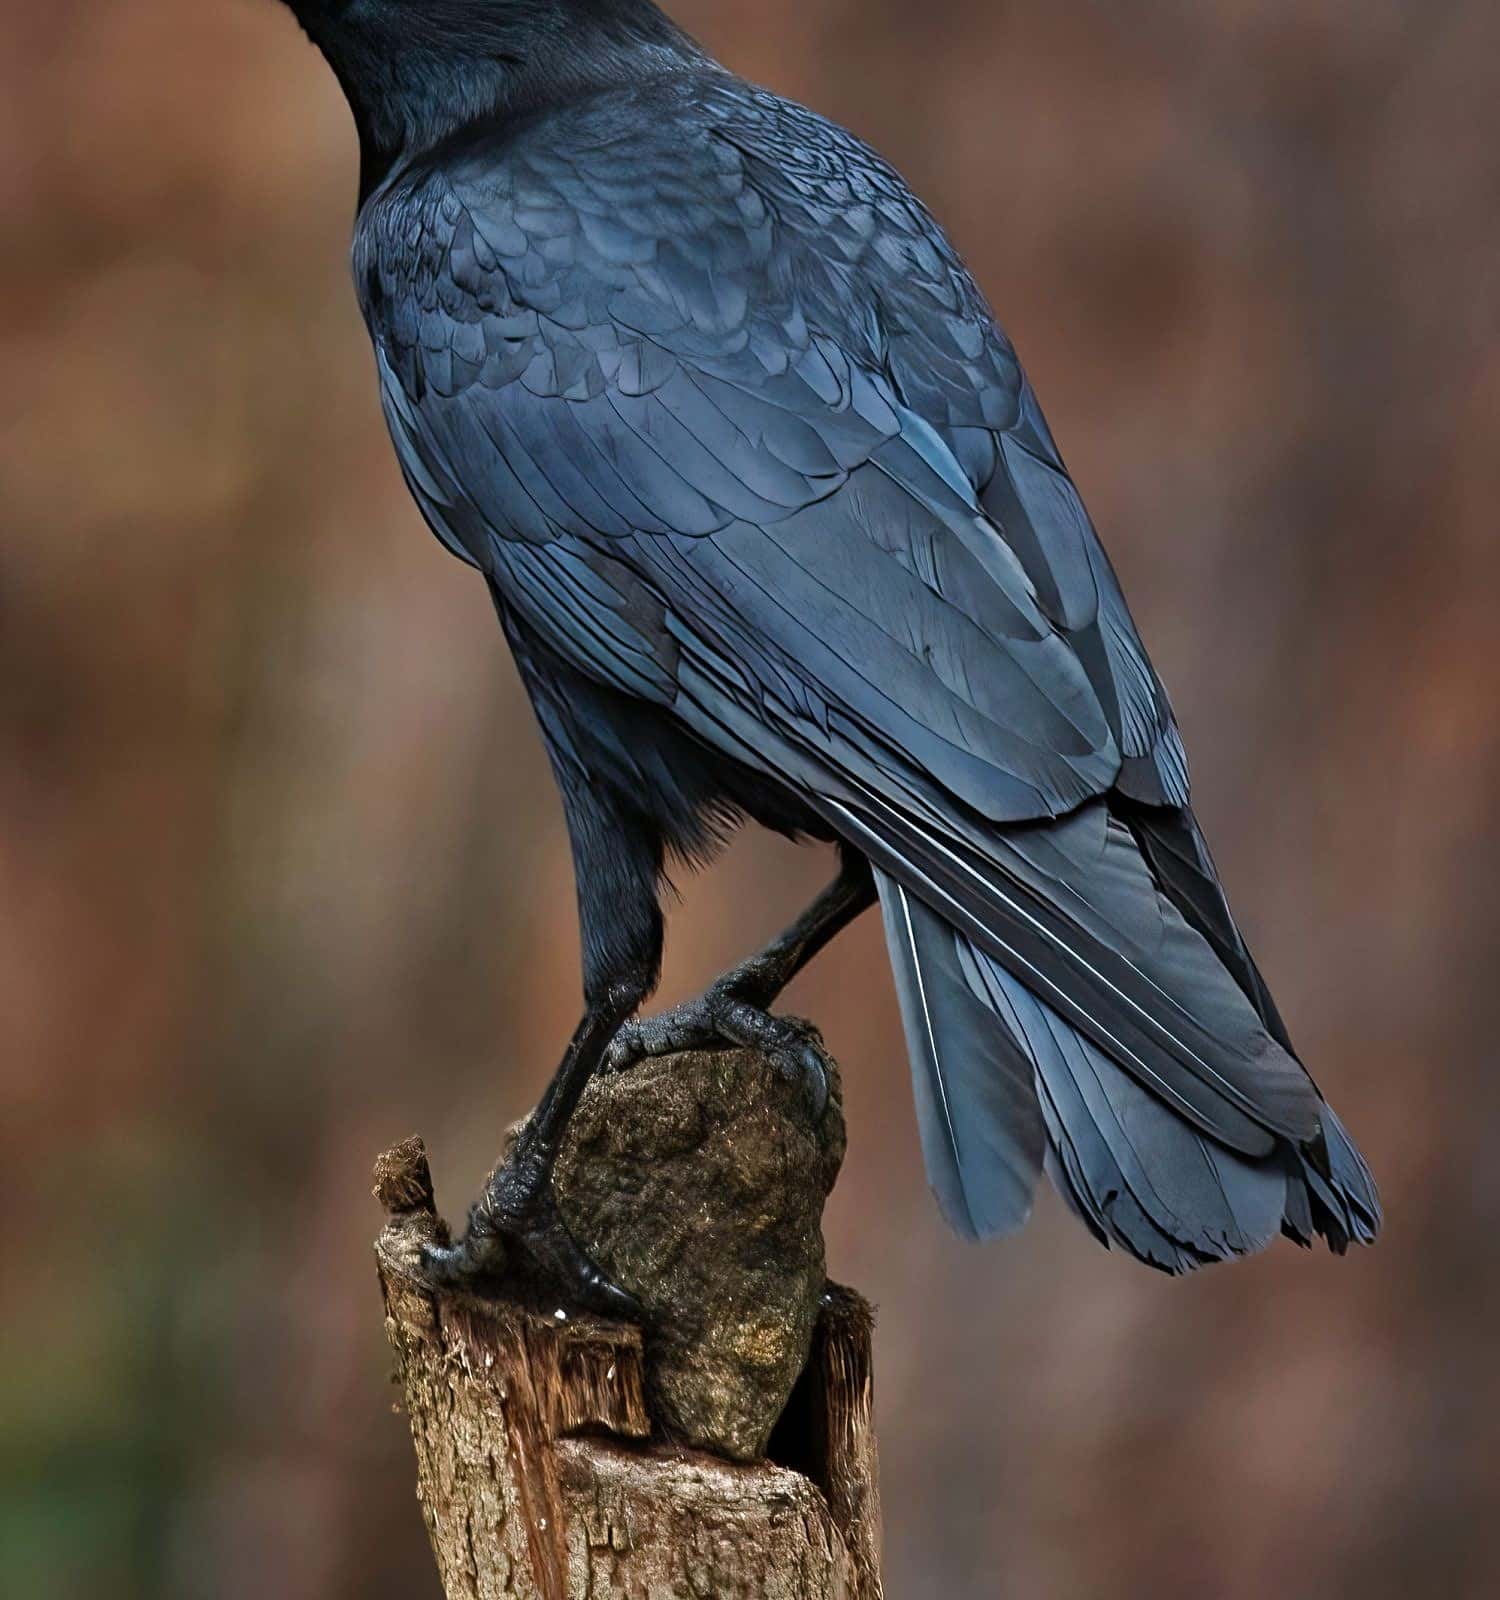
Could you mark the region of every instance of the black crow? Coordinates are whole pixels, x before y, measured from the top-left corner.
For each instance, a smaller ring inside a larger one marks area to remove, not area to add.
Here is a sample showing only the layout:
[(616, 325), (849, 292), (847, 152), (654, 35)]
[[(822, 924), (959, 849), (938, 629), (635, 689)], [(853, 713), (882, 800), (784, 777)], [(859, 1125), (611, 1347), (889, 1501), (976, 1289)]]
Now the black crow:
[[(1095, 1236), (1171, 1273), (1260, 1248), (1279, 1232), (1338, 1250), (1375, 1238), (1380, 1208), (1367, 1167), (1302, 1066), (1228, 907), (1190, 804), (1186, 762), (1167, 698), (1013, 348), (940, 227), (890, 166), (846, 130), (728, 73), (647, 0), (288, 0), (341, 82), (357, 122), (362, 164), (353, 263), (389, 426), (409, 488), (438, 538), (485, 577), (541, 726), (571, 829), (582, 931), (585, 1013), (554, 1080), (454, 1246), (429, 1264), (450, 1281), (484, 1274), (510, 1239), (589, 1304), (628, 1306), (565, 1232), (549, 1181), (562, 1132), (591, 1073), (719, 1039), (757, 1046), (822, 1094), (818, 1051), (768, 1008), (795, 973), (851, 920), (879, 901), (908, 1038), (927, 1171), (947, 1218), (966, 1235), (993, 1236), (1022, 1224), (1043, 1166)], [(632, 1021), (657, 981), (664, 930), (658, 892), (668, 857), (699, 861), (740, 818), (839, 848), (838, 879), (787, 933), (693, 1002), (653, 1021)]]

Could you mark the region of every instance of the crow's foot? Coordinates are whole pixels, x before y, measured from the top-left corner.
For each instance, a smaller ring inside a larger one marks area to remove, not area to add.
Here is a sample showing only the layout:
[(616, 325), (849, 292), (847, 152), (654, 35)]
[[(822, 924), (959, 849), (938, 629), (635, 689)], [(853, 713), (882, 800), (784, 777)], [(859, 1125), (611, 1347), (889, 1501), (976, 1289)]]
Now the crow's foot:
[(744, 996), (746, 969), (740, 969), (699, 996), (660, 1015), (627, 1023), (619, 1030), (604, 1060), (603, 1071), (625, 1072), (647, 1058), (732, 1045), (755, 1050), (767, 1058), (787, 1079), (803, 1087), (815, 1117), (821, 1118), (828, 1102), (829, 1087), (824, 1053), (815, 1030), (810, 1025), (773, 1015)]
[(482, 1198), (472, 1207), (465, 1233), (451, 1246), (428, 1246), (423, 1252), (423, 1268), (433, 1286), (450, 1289), (474, 1289), (517, 1268), (516, 1252), (523, 1256), (539, 1291), (568, 1305), (616, 1320), (638, 1321), (643, 1313), (638, 1301), (596, 1266), (573, 1239), (557, 1207), (551, 1184), (551, 1161), (529, 1144), (524, 1127), (510, 1156), (489, 1180)]

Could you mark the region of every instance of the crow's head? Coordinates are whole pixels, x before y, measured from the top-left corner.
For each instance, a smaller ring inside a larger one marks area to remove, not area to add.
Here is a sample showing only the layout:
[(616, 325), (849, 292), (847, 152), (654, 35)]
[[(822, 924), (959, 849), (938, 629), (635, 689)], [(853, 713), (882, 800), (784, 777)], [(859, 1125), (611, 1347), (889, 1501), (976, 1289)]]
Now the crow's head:
[(308, 33), (329, 55), (365, 54), (378, 46), (435, 53), (449, 60), (511, 58), (569, 39), (581, 47), (608, 42), (625, 49), (633, 45), (681, 43), (683, 35), (651, 0), (285, 0)]
[(429, 147), (450, 133), (481, 118), (535, 107), (599, 85), (628, 81), (647, 72), (702, 57), (688, 38), (649, 0), (285, 0), (308, 35), (317, 44), (337, 76), (354, 113), (362, 142), (365, 191), (404, 153)]

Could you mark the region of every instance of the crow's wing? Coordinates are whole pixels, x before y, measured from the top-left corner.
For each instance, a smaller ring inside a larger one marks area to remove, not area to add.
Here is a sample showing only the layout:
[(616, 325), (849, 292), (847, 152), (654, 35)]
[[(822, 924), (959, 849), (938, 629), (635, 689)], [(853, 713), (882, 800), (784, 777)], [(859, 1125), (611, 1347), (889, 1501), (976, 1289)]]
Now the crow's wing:
[[(1030, 581), (1040, 610), (1068, 639), (1101, 703), (1123, 761), (1117, 788), (1147, 803), (1183, 805), (1188, 795), (1186, 760), (1165, 692), (1152, 667), (1112, 569), (1011, 346), (941, 230), (892, 169), (853, 138), (802, 108), (755, 94), (726, 117), (724, 136), (736, 141), (756, 186), (786, 225), (819, 243), (833, 258), (870, 263), (877, 358), (908, 406), (940, 433)], [(836, 316), (847, 301), (837, 283), (822, 308)], [(822, 287), (816, 272), (808, 279), (814, 294)]]
[[(444, 543), (487, 572), (524, 620), (586, 673), (666, 707), (701, 741), (790, 785), (914, 892), (932, 901), (1156, 1093), (1224, 1142), (1254, 1153), (1316, 1133), (1316, 1095), (1197, 937), (1140, 899), (1128, 872), (1099, 872), (1008, 824), (1063, 817), (1124, 780), (1141, 794), (1185, 798), (1185, 777), (1165, 701), (1011, 352), (940, 233), (892, 173), (848, 136), (763, 96), (718, 85), (665, 118), (674, 138), (642, 137), (638, 106), (549, 129), (498, 154), (484, 148), (369, 206), (355, 259), (378, 353), (386, 411), (410, 484)], [(986, 497), (1024, 528), (1017, 548)]]

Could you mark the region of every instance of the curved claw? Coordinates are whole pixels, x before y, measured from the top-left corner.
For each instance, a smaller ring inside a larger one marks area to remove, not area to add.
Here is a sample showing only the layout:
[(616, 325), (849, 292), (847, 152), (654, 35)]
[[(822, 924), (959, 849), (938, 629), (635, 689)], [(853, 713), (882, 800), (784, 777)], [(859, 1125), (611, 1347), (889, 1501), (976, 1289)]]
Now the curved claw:
[(626, 1072), (648, 1058), (728, 1044), (758, 1050), (789, 1080), (804, 1085), (815, 1121), (823, 1117), (830, 1093), (826, 1057), (810, 1026), (774, 1016), (741, 996), (734, 984), (720, 982), (704, 994), (661, 1015), (630, 1022), (620, 1027), (600, 1069), (610, 1073)]
[[(503, 1265), (503, 1253), (498, 1260), (481, 1258), (481, 1252), (476, 1247), (479, 1241), (469, 1232), (458, 1241), (448, 1246), (424, 1245), (420, 1254), (420, 1264), (424, 1275), (435, 1288), (458, 1289), (467, 1287), (477, 1280), (497, 1276)], [(485, 1242), (491, 1252), (495, 1251), (496, 1241), (492, 1238)]]
[(772, 1058), (783, 1075), (802, 1086), (808, 1098), (815, 1121), (821, 1121), (828, 1105), (830, 1091), (828, 1075), (822, 1050), (811, 1039), (804, 1039), (799, 1045), (777, 1051)]
[(526, 1252), (544, 1273), (548, 1281), (565, 1285), (572, 1301), (580, 1307), (612, 1320), (640, 1321), (644, 1310), (636, 1297), (610, 1279), (579, 1247), (560, 1216), (555, 1213), (546, 1224), (529, 1233), (525, 1241)]
[(608, 1073), (624, 1073), (646, 1059), (694, 1050), (711, 1048), (729, 1041), (718, 1022), (716, 998), (712, 992), (659, 1015), (631, 1021), (622, 1025), (605, 1054), (601, 1070)]
[(604, 1075), (624, 1074), (648, 1057), (649, 1053), (640, 1025), (634, 1022), (628, 1022), (619, 1029), (606, 1052), (599, 1070)]
[(422, 1249), (421, 1262), (426, 1278), (435, 1287), (452, 1290), (468, 1289), (501, 1276), (514, 1249), (524, 1253), (547, 1285), (563, 1303), (614, 1320), (639, 1321), (644, 1313), (639, 1301), (599, 1269), (575, 1242), (551, 1199), (537, 1203), (525, 1217), (503, 1222), (477, 1207), (463, 1236), (450, 1246), (427, 1245)]
[(729, 1000), (724, 1004), (720, 1020), (721, 1031), (731, 1039), (764, 1054), (786, 1079), (803, 1087), (815, 1120), (821, 1120), (829, 1100), (829, 1082), (825, 1056), (815, 1030), (807, 1024), (774, 1016), (738, 1000)]

